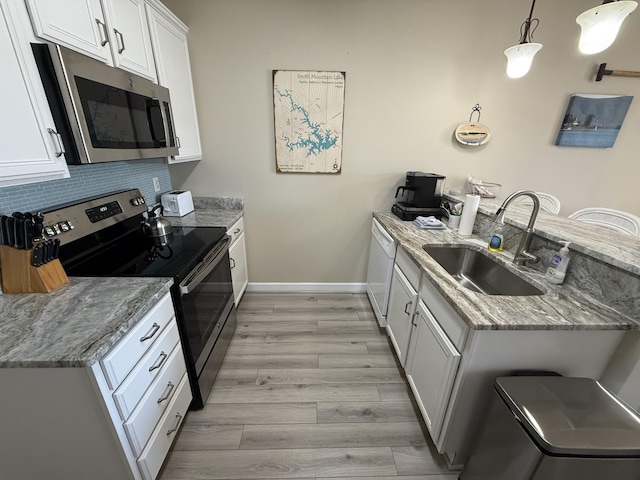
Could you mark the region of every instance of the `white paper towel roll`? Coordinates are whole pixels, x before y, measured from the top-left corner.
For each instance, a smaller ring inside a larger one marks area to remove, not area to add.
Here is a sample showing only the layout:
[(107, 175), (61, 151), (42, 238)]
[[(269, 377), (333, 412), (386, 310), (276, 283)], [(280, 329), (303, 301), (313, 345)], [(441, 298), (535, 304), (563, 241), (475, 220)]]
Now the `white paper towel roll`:
[(458, 230), (458, 235), (467, 236), (472, 234), (474, 224), (480, 200), (480, 195), (472, 195), (468, 194), (465, 201)]

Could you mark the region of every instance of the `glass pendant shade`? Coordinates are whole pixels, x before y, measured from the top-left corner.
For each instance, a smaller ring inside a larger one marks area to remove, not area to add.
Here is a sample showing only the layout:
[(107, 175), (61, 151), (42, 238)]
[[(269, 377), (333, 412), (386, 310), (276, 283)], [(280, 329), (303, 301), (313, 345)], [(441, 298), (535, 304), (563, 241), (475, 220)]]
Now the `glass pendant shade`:
[(593, 54), (601, 52), (605, 50), (614, 42), (623, 21), (638, 5), (636, 1), (630, 1), (625, 0), (607, 3), (593, 8), (581, 14), (577, 17), (576, 21), (581, 27), (581, 34), (579, 42), (579, 51), (585, 54)]
[(530, 69), (535, 54), (542, 48), (542, 44), (538, 43), (525, 43), (513, 46), (505, 50), (505, 54), (508, 60), (506, 72), (510, 78), (520, 78), (527, 74)]

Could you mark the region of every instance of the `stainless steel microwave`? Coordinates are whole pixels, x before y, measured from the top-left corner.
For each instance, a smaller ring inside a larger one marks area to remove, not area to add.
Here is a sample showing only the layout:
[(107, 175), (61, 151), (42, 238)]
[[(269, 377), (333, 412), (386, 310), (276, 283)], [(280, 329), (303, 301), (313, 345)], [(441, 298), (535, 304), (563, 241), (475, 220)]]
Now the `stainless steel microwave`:
[(174, 156), (178, 154), (178, 140), (175, 134), (169, 90), (148, 80), (110, 66), (66, 48), (49, 44), (31, 44), (54, 120), (62, 151), (69, 164), (83, 164)]

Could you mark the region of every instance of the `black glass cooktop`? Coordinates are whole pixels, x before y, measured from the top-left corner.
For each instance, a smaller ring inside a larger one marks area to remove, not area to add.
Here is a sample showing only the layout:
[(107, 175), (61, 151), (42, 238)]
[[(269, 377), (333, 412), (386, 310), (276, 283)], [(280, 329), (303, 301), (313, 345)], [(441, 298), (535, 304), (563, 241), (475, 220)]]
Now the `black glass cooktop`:
[(91, 246), (85, 244), (81, 246), (69, 245), (60, 259), (68, 276), (127, 276), (154, 277), (158, 276), (175, 277), (182, 280), (225, 235), (226, 229), (222, 227), (172, 227), (173, 238), (169, 246), (155, 247), (150, 239), (146, 238), (139, 228), (106, 241), (99, 235), (94, 236)]

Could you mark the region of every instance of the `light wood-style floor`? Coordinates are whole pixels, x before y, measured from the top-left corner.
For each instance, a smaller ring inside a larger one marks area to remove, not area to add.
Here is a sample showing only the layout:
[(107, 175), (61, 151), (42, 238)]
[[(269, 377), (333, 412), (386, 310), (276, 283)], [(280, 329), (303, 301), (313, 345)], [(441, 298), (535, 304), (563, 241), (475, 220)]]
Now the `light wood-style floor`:
[(245, 294), (238, 310), (238, 327), (204, 410), (189, 412), (160, 475), (160, 480), (241, 479), (339, 479), (356, 478), (363, 480), (455, 480), (459, 474), (449, 472), (444, 461), (438, 454), (417, 412), (384, 332), (378, 327), (366, 295), (255, 294)]

